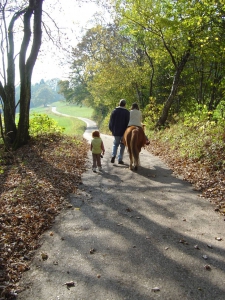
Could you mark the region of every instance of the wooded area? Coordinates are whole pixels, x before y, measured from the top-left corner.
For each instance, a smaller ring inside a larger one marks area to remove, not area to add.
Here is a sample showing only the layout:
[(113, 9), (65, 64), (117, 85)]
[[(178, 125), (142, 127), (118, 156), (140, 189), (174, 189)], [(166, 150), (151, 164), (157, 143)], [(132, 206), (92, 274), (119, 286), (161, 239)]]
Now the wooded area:
[(88, 30), (78, 45), (73, 49), (71, 67), (74, 75), (67, 81), (60, 82), (61, 90), (68, 101), (78, 103), (83, 102), (95, 108), (96, 114), (101, 111), (103, 119), (117, 105), (120, 98), (126, 98), (129, 106), (133, 102), (138, 102), (146, 117), (146, 122), (150, 125), (165, 126), (167, 121), (174, 120), (173, 115), (177, 114), (182, 115), (200, 110), (206, 107), (209, 112), (216, 112), (216, 118), (223, 118), (225, 105), (224, 99), (225, 83), (224, 79), (225, 47), (225, 8), (222, 1), (213, 2), (209, 1), (128, 1), (119, 1), (115, 1), (116, 17), (112, 23), (105, 26), (98, 25)]

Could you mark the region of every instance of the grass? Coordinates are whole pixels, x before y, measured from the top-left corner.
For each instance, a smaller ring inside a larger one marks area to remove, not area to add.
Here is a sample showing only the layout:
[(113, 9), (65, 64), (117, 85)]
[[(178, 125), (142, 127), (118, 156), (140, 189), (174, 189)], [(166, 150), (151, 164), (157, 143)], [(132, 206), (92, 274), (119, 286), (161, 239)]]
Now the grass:
[(75, 105), (69, 105), (63, 102), (56, 102), (55, 105), (57, 107), (57, 111), (58, 111), (61, 113), (67, 114), (76, 117), (80, 117), (87, 118), (91, 119), (92, 118), (93, 110), (92, 108), (86, 107), (82, 107)]
[(60, 127), (66, 128), (65, 129), (63, 133), (70, 136), (77, 135), (83, 135), (84, 132), (86, 128), (86, 123), (78, 119), (66, 117), (60, 116), (52, 113), (47, 115), (56, 121)]
[(71, 115), (73, 118), (66, 117), (57, 115), (53, 113), (52, 112), (51, 107), (43, 107), (33, 108), (30, 110), (31, 114), (33, 113), (37, 113), (46, 114), (57, 122), (59, 126), (65, 128), (64, 134), (71, 136), (76, 135), (83, 135), (86, 127), (86, 123), (78, 119), (74, 118), (75, 117), (91, 118), (93, 111), (91, 108), (87, 107), (82, 107), (75, 105), (70, 105), (64, 102), (60, 101), (51, 104), (56, 107), (58, 112), (65, 114)]
[(42, 106), (42, 107), (33, 108), (29, 111), (39, 113), (45, 113), (49, 115), (51, 112), (51, 107), (54, 106), (56, 107), (58, 112), (70, 115), (74, 117), (80, 117), (87, 118), (91, 118), (93, 113), (93, 109), (88, 107), (81, 107), (73, 104), (69, 104), (65, 102), (61, 101), (59, 101), (51, 104), (51, 106), (45, 107)]

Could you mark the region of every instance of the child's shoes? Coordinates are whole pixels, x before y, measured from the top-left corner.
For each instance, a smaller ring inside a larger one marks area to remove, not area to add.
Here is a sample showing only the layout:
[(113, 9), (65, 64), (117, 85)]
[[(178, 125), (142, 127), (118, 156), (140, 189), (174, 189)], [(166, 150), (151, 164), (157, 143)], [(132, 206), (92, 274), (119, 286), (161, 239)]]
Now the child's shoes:
[(93, 172), (97, 173), (96, 172), (96, 168), (92, 168)]

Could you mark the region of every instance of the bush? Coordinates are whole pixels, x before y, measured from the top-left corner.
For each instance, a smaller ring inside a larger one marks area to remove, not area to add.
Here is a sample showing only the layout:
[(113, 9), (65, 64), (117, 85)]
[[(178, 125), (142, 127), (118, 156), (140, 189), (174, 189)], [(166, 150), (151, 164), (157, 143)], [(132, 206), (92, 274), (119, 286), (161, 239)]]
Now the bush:
[(185, 114), (182, 118), (178, 119), (176, 124), (174, 124), (169, 128), (162, 130), (159, 132), (154, 132), (152, 131), (150, 135), (152, 139), (158, 139), (164, 142), (169, 144), (171, 149), (178, 150), (181, 157), (185, 157), (191, 159), (199, 159), (206, 158), (212, 161), (216, 159), (213, 153), (217, 153), (219, 151), (223, 151), (224, 147), (225, 147), (224, 142), (224, 133), (225, 121), (222, 117), (214, 116), (214, 113), (208, 111), (205, 106), (199, 107), (199, 109), (192, 113)]
[(48, 115), (44, 114), (37, 114), (35, 113), (31, 115), (30, 120), (30, 125), (29, 132), (30, 136), (37, 136), (42, 134), (63, 133), (64, 129), (65, 128), (60, 127), (56, 121), (50, 118), (49, 117)]

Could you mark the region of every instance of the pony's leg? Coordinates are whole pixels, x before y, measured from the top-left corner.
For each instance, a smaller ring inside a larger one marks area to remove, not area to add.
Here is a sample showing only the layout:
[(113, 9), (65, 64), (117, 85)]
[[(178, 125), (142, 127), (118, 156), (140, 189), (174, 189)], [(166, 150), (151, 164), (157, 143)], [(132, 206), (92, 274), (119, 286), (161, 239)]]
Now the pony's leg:
[(133, 157), (131, 153), (129, 154), (130, 158), (130, 165), (129, 169), (132, 170), (133, 161)]
[(132, 131), (131, 147), (132, 155), (133, 160), (134, 170), (137, 170), (138, 169), (139, 161), (139, 152), (138, 148), (139, 138), (139, 129), (137, 128)]
[(138, 167), (138, 163), (137, 159), (134, 158), (134, 170), (137, 171)]
[(127, 147), (129, 155), (130, 164), (129, 165), (129, 169), (132, 170), (132, 157), (131, 144), (131, 140), (130, 142), (131, 136), (131, 131), (127, 136)]

